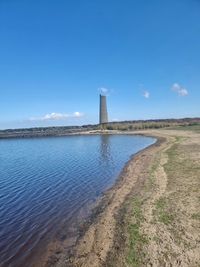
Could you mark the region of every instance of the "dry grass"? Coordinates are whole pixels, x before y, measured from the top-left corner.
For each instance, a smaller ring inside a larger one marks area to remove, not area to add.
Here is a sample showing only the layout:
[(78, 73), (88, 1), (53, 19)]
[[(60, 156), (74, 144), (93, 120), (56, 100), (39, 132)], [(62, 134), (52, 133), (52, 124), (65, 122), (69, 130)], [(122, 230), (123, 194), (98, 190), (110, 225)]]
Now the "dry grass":
[[(149, 178), (145, 184), (138, 203), (142, 203), (137, 208), (137, 213), (133, 213), (129, 223), (134, 220), (138, 221), (135, 232), (129, 232), (130, 244), (134, 244), (134, 251), (130, 245), (127, 266), (194, 266), (199, 266), (200, 258), (200, 234), (198, 230), (200, 227), (200, 194), (199, 190), (200, 186), (200, 139), (198, 135), (199, 127), (187, 127), (186, 132), (178, 131), (163, 131), (163, 134), (170, 139), (167, 149), (162, 150), (160, 155), (155, 156), (153, 165), (149, 172)], [(137, 214), (139, 213), (142, 220), (137, 220)], [(143, 239), (149, 241), (143, 243)], [(139, 247), (139, 253), (135, 253)], [(130, 255), (130, 251), (135, 252)]]

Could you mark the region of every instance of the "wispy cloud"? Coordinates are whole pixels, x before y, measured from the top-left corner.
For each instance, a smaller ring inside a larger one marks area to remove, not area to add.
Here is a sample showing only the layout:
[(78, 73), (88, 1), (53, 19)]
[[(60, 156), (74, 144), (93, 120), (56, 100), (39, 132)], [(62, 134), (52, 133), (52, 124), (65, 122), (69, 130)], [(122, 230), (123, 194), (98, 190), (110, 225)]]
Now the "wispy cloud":
[(111, 94), (111, 93), (114, 91), (105, 87), (101, 87), (99, 88), (98, 89), (99, 93), (103, 95), (107, 95), (107, 96)]
[(143, 95), (147, 100), (150, 96), (150, 93), (149, 92), (145, 90), (143, 93)]
[(47, 114), (41, 117), (32, 117), (28, 120), (33, 121), (50, 121), (59, 120), (63, 120), (71, 118), (78, 118), (83, 117), (84, 114), (80, 112), (76, 111), (78, 112), (75, 112), (71, 114), (59, 113), (55, 113), (55, 112)]
[(173, 87), (171, 88), (174, 92), (178, 93), (179, 96), (187, 96), (188, 94), (188, 90), (187, 89), (182, 87), (182, 86), (177, 83), (175, 83), (171, 86)]
[(84, 114), (80, 112), (76, 111), (78, 112), (74, 112), (73, 115), (73, 117), (77, 117), (77, 118), (85, 116), (84, 115)]
[(142, 94), (143, 97), (147, 99), (150, 97), (150, 92), (147, 90), (145, 88), (143, 84), (139, 84), (140, 90), (143, 91)]

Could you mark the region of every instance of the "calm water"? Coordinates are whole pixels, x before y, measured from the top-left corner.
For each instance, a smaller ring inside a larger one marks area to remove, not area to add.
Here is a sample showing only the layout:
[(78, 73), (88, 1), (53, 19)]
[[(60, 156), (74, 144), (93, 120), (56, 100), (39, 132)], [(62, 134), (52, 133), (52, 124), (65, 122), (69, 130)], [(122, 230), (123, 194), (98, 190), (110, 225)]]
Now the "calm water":
[(0, 266), (21, 267), (31, 267), (31, 255), (35, 254), (42, 244), (46, 244), (50, 236), (52, 237), (64, 221), (67, 224), (84, 205), (96, 198), (112, 185), (126, 162), (128, 161), (131, 155), (151, 144), (155, 142), (155, 139), (143, 137), (104, 135), (98, 136), (73, 136), (54, 138), (26, 139), (0, 140)]

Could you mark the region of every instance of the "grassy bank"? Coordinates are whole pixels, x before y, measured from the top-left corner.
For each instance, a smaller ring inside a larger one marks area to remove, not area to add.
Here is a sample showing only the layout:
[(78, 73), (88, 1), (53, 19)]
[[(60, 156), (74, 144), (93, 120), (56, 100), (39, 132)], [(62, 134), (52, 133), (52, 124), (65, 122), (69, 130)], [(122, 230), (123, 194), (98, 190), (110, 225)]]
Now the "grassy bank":
[[(129, 251), (127, 257), (127, 262), (128, 266), (145, 266), (149, 264), (149, 266), (165, 266), (171, 264), (171, 266), (199, 266), (200, 258), (199, 251), (199, 243), (200, 211), (199, 204), (200, 196), (199, 192), (200, 184), (200, 143), (197, 137), (181, 136), (182, 132), (180, 131), (170, 143), (169, 147), (159, 155), (159, 162), (155, 164), (151, 170), (149, 178), (152, 182), (146, 182), (146, 188), (137, 203), (132, 204), (133, 210), (129, 224)], [(199, 134), (200, 126), (196, 126), (179, 127), (179, 130), (192, 131)], [(136, 223), (133, 232), (132, 223), (135, 219)], [(152, 212), (146, 213), (147, 210)], [(148, 192), (149, 196), (144, 192)], [(172, 132), (173, 137), (175, 132)]]

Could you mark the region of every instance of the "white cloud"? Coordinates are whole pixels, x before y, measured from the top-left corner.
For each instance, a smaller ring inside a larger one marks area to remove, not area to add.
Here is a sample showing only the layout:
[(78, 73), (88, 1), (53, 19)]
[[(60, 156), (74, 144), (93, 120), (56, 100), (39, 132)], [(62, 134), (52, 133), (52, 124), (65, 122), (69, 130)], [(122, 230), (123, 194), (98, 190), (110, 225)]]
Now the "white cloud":
[(98, 88), (98, 91), (101, 93), (99, 94), (105, 95), (109, 95), (111, 91), (107, 88), (103, 87), (99, 87), (101, 88)]
[(85, 114), (78, 112), (74, 112), (72, 117), (78, 117), (78, 118), (83, 116)]
[(144, 97), (148, 99), (150, 97), (150, 93), (148, 91), (144, 91), (143, 94)]
[(64, 120), (70, 118), (79, 118), (83, 116), (83, 113), (77, 112), (72, 113), (74, 114), (57, 113), (53, 112), (54, 113), (50, 113), (45, 115), (41, 117), (32, 117), (28, 120), (33, 121), (45, 121), (60, 120)]
[(68, 118), (68, 114), (55, 113), (52, 113), (48, 114), (44, 115), (46, 116), (41, 117), (41, 120), (59, 120), (63, 119)]
[(175, 83), (173, 84), (171, 89), (175, 92), (178, 93), (179, 96), (187, 96), (188, 94), (188, 90), (184, 88), (180, 85), (177, 83)]

